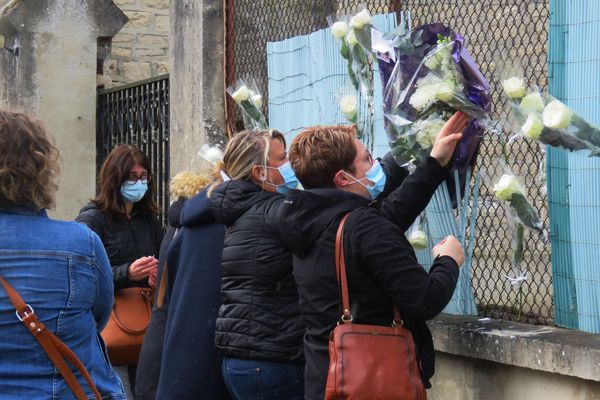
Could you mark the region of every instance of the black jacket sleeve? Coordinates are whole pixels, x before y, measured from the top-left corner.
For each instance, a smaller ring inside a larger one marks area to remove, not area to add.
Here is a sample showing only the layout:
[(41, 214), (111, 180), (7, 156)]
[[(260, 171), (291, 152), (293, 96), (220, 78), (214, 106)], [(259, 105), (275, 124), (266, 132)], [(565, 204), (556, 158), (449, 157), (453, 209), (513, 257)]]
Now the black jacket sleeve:
[(356, 246), (355, 253), (361, 262), (368, 270), (385, 293), (401, 310), (403, 317), (415, 320), (428, 320), (439, 314), (449, 302), (455, 289), (459, 273), (458, 264), (450, 257), (446, 256), (437, 258), (428, 272), (420, 265), (408, 241), (399, 227), (385, 218), (377, 215), (377, 211), (371, 209), (370, 212), (357, 213), (355, 221), (352, 225), (352, 244)]
[(391, 152), (387, 152), (382, 159), (378, 159), (386, 176), (386, 183), (383, 192), (378, 196), (377, 200), (381, 201), (388, 196), (395, 190), (400, 187), (404, 180), (409, 174), (408, 170), (400, 166), (395, 160)]
[[(76, 222), (83, 223), (98, 235), (104, 245), (106, 239), (104, 233), (104, 224), (105, 226), (104, 218), (97, 209), (93, 208), (91, 209), (83, 210), (76, 218)], [(117, 265), (110, 265), (113, 273), (113, 281), (115, 290), (130, 286), (131, 282), (129, 279), (128, 273), (129, 263)]]
[(436, 159), (429, 157), (416, 168), (415, 172), (404, 179), (402, 185), (380, 202), (379, 208), (382, 214), (391, 221), (395, 223), (403, 232), (407, 230), (417, 217), (426, 207), (437, 188), (447, 177), (449, 173), (448, 168), (441, 166)]

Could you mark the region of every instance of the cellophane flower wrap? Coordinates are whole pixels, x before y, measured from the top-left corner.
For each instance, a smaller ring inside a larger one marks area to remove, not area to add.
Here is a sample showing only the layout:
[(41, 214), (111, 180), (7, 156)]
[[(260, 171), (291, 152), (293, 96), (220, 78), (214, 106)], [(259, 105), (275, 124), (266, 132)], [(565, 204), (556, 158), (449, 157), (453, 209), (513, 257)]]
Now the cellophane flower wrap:
[(592, 156), (600, 156), (600, 128), (590, 123), (562, 102), (546, 93), (541, 92), (537, 87), (527, 88), (522, 74), (518, 72), (510, 76), (506, 76), (502, 83), (504, 94), (509, 100), (511, 107), (510, 121), (518, 136), (544, 144), (570, 151), (589, 150)]
[(265, 117), (262, 111), (263, 99), (261, 94), (254, 83), (250, 84), (247, 84), (241, 79), (236, 82), (236, 85), (227, 88), (227, 92), (236, 103), (238, 104), (242, 111), (244, 125), (246, 130), (265, 130), (269, 128)]
[(543, 231), (543, 223), (536, 209), (528, 199), (526, 195), (525, 189), (521, 179), (520, 179), (507, 169), (501, 176), (495, 178), (493, 184), (493, 190), (496, 198), (509, 206), (512, 216), (521, 224), (525, 227), (541, 234)]
[(396, 55), (396, 61), (392, 69), (388, 61), (385, 66), (379, 61), (384, 92), (384, 104), (385, 126), (392, 151), (397, 161), (402, 164), (418, 161), (428, 156), (436, 136), (444, 123), (457, 111), (462, 111), (469, 115), (471, 119), (453, 156), (452, 168), (459, 170), (462, 179), (467, 168), (473, 165), (488, 117), (491, 100), (488, 83), (465, 48), (463, 37), (441, 24), (425, 25), (391, 39)]

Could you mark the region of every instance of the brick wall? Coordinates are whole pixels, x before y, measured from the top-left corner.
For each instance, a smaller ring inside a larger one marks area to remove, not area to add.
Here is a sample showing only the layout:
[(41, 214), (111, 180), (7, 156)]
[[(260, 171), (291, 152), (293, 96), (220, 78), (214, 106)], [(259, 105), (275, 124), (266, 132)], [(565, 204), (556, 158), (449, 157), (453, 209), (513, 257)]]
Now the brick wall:
[(113, 0), (129, 18), (129, 22), (112, 40), (112, 46), (111, 55), (104, 61), (104, 75), (101, 82), (106, 87), (116, 86), (149, 78), (169, 72), (169, 6), (170, 0)]

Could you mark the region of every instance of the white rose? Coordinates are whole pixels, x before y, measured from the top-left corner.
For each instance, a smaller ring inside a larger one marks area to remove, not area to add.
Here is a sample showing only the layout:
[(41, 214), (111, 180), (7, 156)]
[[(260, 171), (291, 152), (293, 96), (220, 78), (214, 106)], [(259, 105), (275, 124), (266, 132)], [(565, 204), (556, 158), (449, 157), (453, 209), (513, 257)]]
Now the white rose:
[(539, 117), (535, 114), (529, 114), (525, 123), (521, 128), (520, 134), (523, 136), (533, 140), (539, 140), (544, 127), (542, 122)]
[(503, 81), (502, 83), (504, 91), (509, 98), (520, 98), (525, 95), (526, 89), (523, 79), (518, 77), (512, 77)]
[(236, 103), (240, 103), (249, 99), (251, 95), (251, 93), (249, 89), (244, 85), (243, 85), (235, 91), (231, 96)]
[(436, 92), (436, 98), (445, 102), (447, 102), (453, 99), (454, 95), (454, 87), (451, 83), (445, 82), (443, 82), (438, 85)]
[(544, 108), (544, 101), (542, 97), (539, 93), (535, 92), (526, 96), (521, 100), (520, 107), (525, 113), (536, 112), (542, 112)]
[(345, 37), (348, 32), (350, 28), (346, 22), (342, 21), (339, 21), (332, 24), (331, 29), (333, 35), (337, 38), (341, 38)]
[(366, 9), (365, 9), (360, 12), (351, 18), (350, 22), (350, 26), (354, 28), (359, 29), (365, 26), (366, 25), (371, 23), (371, 16), (368, 10)]
[(262, 100), (262, 95), (258, 94), (253, 94), (250, 99), (251, 99), (251, 101), (257, 108), (261, 108), (263, 103)]
[(573, 111), (568, 107), (558, 100), (555, 100), (551, 102), (544, 108), (542, 117), (543, 119), (543, 124), (547, 127), (553, 129), (562, 129), (566, 128), (570, 125), (572, 116), (573, 116)]
[(497, 184), (495, 184), (493, 189), (495, 193), (496, 197), (504, 201), (510, 201), (513, 194), (523, 194), (523, 190), (520, 183), (516, 177), (510, 174), (504, 174), (501, 178)]
[(352, 95), (345, 95), (340, 101), (340, 106), (341, 110), (348, 119), (352, 119), (356, 115), (357, 111), (358, 102), (356, 97)]
[(419, 250), (426, 249), (428, 246), (428, 241), (427, 236), (425, 232), (420, 230), (414, 230), (410, 235), (408, 239), (409, 243), (413, 246), (414, 249)]
[(357, 41), (356, 35), (354, 29), (351, 29), (347, 35), (346, 39), (349, 45), (353, 46), (358, 44), (358, 39)]

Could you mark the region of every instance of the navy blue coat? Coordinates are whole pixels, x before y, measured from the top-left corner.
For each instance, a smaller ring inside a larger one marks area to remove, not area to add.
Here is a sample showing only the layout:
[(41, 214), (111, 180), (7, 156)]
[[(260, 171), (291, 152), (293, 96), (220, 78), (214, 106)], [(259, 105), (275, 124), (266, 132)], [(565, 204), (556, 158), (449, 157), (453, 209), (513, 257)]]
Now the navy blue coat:
[(157, 395), (158, 399), (195, 399), (199, 398), (220, 400), (228, 398), (221, 371), (221, 360), (214, 343), (215, 323), (221, 302), (221, 257), (225, 231), (223, 225), (216, 223), (211, 212), (211, 205), (204, 190), (197, 195), (187, 200), (181, 213), (181, 227), (169, 248), (167, 258), (169, 308), (164, 341), (161, 370)]

